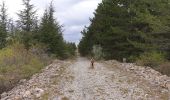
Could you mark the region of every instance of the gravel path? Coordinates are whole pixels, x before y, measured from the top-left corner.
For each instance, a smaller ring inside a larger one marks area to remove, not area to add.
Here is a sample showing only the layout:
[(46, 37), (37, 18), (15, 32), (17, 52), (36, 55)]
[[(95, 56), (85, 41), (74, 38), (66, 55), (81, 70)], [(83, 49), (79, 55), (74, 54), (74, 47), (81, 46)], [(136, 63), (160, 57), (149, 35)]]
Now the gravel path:
[(155, 84), (151, 84), (150, 82), (143, 78), (142, 78), (135, 73), (125, 70), (124, 69), (124, 65), (120, 63), (116, 62), (111, 63), (107, 62), (95, 62), (95, 68), (93, 69), (90, 68), (90, 61), (85, 58), (78, 57), (75, 61), (56, 61), (52, 64), (48, 66), (39, 74), (34, 75), (30, 80), (24, 82), (16, 87), (10, 91), (1, 95), (3, 97), (2, 100), (170, 100), (169, 96), (170, 92), (166, 88), (162, 88), (162, 87)]
[(152, 84), (143, 79), (141, 79), (133, 73), (127, 72), (116, 66), (121, 66), (121, 64), (119, 63), (112, 65), (101, 63), (95, 63), (95, 69), (90, 69), (90, 61), (84, 58), (78, 58), (74, 65), (73, 63), (69, 68), (70, 74), (66, 74), (69, 76), (69, 75), (73, 77), (73, 81), (64, 81), (61, 88), (59, 88), (59, 90), (62, 95), (63, 96), (56, 96), (53, 100), (64, 100), (168, 100), (168, 90), (162, 88)]

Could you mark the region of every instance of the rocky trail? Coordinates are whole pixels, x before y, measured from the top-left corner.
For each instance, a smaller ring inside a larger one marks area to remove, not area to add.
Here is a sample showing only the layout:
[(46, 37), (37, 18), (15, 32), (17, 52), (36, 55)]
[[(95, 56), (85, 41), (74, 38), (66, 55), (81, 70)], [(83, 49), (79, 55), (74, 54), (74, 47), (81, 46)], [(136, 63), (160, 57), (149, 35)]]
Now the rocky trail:
[(165, 76), (154, 70), (148, 67), (144, 67), (136, 66), (133, 64), (124, 63), (120, 63), (116, 61), (107, 61), (95, 62), (95, 68), (93, 69), (90, 68), (90, 61), (85, 58), (78, 57), (76, 60), (68, 61), (62, 61), (56, 60), (50, 65), (43, 69), (41, 73), (35, 75), (29, 80), (21, 80), (19, 84), (14, 88), (11, 91), (1, 94), (1, 100), (170, 100), (170, 77)]

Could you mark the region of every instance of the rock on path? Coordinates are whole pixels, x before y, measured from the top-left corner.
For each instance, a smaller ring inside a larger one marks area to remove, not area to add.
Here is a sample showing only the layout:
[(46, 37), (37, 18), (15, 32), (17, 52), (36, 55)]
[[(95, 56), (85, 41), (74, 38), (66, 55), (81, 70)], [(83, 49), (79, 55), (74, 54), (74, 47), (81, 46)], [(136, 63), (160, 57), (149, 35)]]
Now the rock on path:
[(10, 91), (1, 95), (3, 97), (2, 100), (170, 100), (170, 91), (168, 87), (169, 83), (169, 77), (163, 76), (159, 73), (153, 70), (148, 68), (144, 69), (143, 67), (136, 66), (132, 64), (122, 64), (118, 62), (114, 61), (98, 62), (95, 63), (95, 68), (90, 70), (90, 61), (84, 58), (79, 58), (74, 61), (56, 61), (52, 64), (47, 67), (39, 74), (34, 75), (29, 81), (23, 81), (21, 85), (19, 85)]

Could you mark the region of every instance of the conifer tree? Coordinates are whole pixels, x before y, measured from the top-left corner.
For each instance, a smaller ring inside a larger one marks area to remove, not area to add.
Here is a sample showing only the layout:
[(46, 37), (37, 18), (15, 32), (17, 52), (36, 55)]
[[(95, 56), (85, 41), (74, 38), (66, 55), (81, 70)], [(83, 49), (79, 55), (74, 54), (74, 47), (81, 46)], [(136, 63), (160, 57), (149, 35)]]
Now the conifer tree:
[[(168, 19), (170, 14), (169, 14), (168, 10), (170, 6), (169, 5), (169, 1), (165, 0), (155, 0), (151, 1), (145, 0), (103, 0), (101, 4), (100, 3), (95, 13), (95, 17), (91, 20), (91, 24), (87, 29), (87, 31), (83, 31), (83, 37), (79, 45), (79, 50), (82, 55), (87, 55), (91, 54), (93, 45), (100, 45), (102, 48), (104, 55), (105, 59), (116, 59), (120, 60), (125, 57), (126, 58), (130, 58), (130, 56), (137, 57), (142, 53), (154, 50), (159, 50), (161, 47), (162, 49), (161, 45), (164, 40), (164, 38), (160, 39), (163, 35), (167, 36), (169, 33), (170, 28), (169, 25)], [(166, 44), (170, 44), (167, 41)], [(167, 46), (163, 47), (166, 48)]]
[(0, 4), (0, 49), (1, 49), (6, 46), (7, 30), (7, 10), (5, 6), (5, 5), (4, 1), (1, 6)]
[(18, 13), (19, 19), (18, 21), (17, 21), (20, 28), (21, 28), (22, 36), (22, 40), (27, 50), (28, 50), (32, 43), (31, 43), (33, 39), (33, 37), (35, 33), (32, 32), (35, 32), (36, 29), (34, 29), (38, 27), (36, 27), (37, 23), (36, 25), (37, 19), (36, 14), (36, 10), (34, 10), (34, 5), (29, 3), (32, 1), (30, 0), (21, 0), (23, 1), (23, 5), (26, 7)]
[(52, 3), (51, 3), (48, 9), (46, 9), (42, 18), (42, 21), (40, 25), (39, 37), (39, 41), (48, 45), (48, 50), (49, 52), (54, 54), (58, 57), (65, 58), (65, 51), (66, 53), (64, 41), (62, 35), (62, 28), (61, 30), (62, 26), (55, 20), (54, 15), (54, 9)]
[(21, 0), (23, 1), (23, 5), (26, 7), (18, 13), (19, 19), (18, 21), (20, 24), (21, 29), (26, 32), (30, 32), (34, 29), (35, 25), (34, 27), (35, 24), (34, 24), (37, 17), (36, 16), (36, 10), (34, 10), (34, 6), (35, 5), (31, 4), (30, 3), (31, 0)]

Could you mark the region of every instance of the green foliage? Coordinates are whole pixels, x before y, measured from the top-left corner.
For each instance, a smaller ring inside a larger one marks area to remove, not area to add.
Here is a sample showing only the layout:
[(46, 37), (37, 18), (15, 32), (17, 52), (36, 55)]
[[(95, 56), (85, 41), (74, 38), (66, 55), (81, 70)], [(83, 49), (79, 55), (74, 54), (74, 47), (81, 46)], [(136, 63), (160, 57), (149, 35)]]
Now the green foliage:
[(44, 57), (45, 55), (41, 52), (41, 55), (37, 53), (37, 51), (41, 51), (39, 47), (35, 48), (31, 48), (30, 51), (27, 51), (24, 46), (24, 45), (17, 43), (14, 44), (0, 50), (0, 92), (2, 92), (4, 90), (11, 88), (11, 83), (13, 84), (12, 87), (18, 81), (21, 79), (26, 78), (28, 78), (34, 74), (40, 71), (44, 66), (48, 64), (48, 61), (50, 61), (50, 58), (46, 56), (46, 57)]
[(36, 22), (35, 24), (36, 20), (36, 11), (34, 9), (34, 5), (30, 4), (31, 0), (21, 0), (23, 1), (23, 5), (26, 7), (21, 11), (19, 12), (21, 13), (18, 13), (19, 18), (18, 23), (22, 29), (22, 30), (26, 32), (30, 32), (33, 31), (33, 30), (35, 27)]
[(60, 59), (64, 59), (75, 56), (76, 45), (73, 43), (66, 43), (63, 38), (62, 33), (62, 26), (55, 20), (54, 15), (54, 9), (51, 2), (50, 7), (46, 10), (40, 24), (40, 26), (38, 25), (38, 21), (36, 16), (36, 12), (34, 9), (34, 5), (30, 4), (31, 0), (23, 0), (23, 4), (25, 8), (18, 13), (19, 19), (15, 25), (12, 20), (8, 22), (6, 11), (5, 4), (3, 3), (0, 9), (0, 50), (0, 63), (0, 93), (12, 88), (20, 79), (27, 78), (38, 72), (53, 59), (52, 58), (51, 56), (56, 55), (54, 56)]
[(40, 29), (38, 35), (37, 33), (37, 38), (40, 43), (45, 43), (43, 44), (47, 45), (48, 51), (48, 53), (55, 54), (55, 56), (61, 59), (65, 59), (68, 58), (69, 55), (74, 55), (74, 47), (72, 50), (72, 45), (74, 44), (65, 43), (62, 36), (62, 26), (60, 25), (59, 24), (54, 18), (54, 9), (52, 3), (51, 4), (49, 8), (45, 10), (44, 17), (43, 15), (42, 21), (40, 25)]
[(21, 34), (22, 32), (21, 38), (22, 36), (22, 41), (24, 44), (27, 50), (28, 50), (31, 45), (31, 41), (33, 40), (33, 33), (32, 35), (33, 31), (35, 33), (34, 29), (35, 31), (36, 29), (34, 28), (37, 28), (37, 22), (36, 11), (34, 9), (34, 5), (30, 4), (31, 0), (22, 0), (23, 2), (23, 4), (25, 7), (23, 10), (18, 13), (19, 18), (18, 22), (17, 20), (19, 26), (22, 30)]
[(59, 56), (64, 55), (62, 51), (64, 47), (64, 45), (62, 44), (64, 44), (61, 31), (61, 26), (59, 26), (59, 25), (55, 20), (53, 17), (54, 17), (54, 9), (52, 5), (52, 3), (49, 8), (49, 9), (46, 10), (42, 19), (42, 23), (41, 21), (39, 36), (37, 37), (39, 37), (39, 41), (47, 45), (48, 45), (49, 52), (56, 54), (57, 57), (61, 57)]
[(76, 43), (66, 43), (65, 45), (67, 46), (65, 47), (67, 51), (66, 50), (67, 54), (67, 58), (75, 56), (75, 52), (77, 48), (75, 44)]
[[(127, 32), (129, 28), (128, 29), (129, 20), (129, 16), (126, 7), (122, 7), (118, 6), (118, 2), (116, 1), (108, 0), (104, 0), (98, 7), (95, 14), (95, 18), (91, 19), (91, 25), (83, 32), (83, 36), (84, 36), (79, 45), (80, 53), (83, 55), (87, 55), (91, 54), (93, 46), (95, 45), (99, 45), (102, 47), (104, 55), (104, 58), (108, 59), (117, 58), (115, 59), (120, 59), (124, 57), (129, 56), (131, 51), (134, 49), (130, 43), (129, 44), (127, 39), (129, 34), (128, 32)], [(128, 50), (124, 48), (128, 48), (130, 47), (132, 48)]]
[[(34, 10), (34, 6), (35, 5), (31, 4), (31, 0), (22, 0), (23, 2), (24, 9), (23, 9), (18, 13), (17, 14), (19, 17), (19, 19), (15, 25), (12, 20), (8, 22), (7, 21), (7, 17), (6, 10), (4, 2), (1, 9), (0, 18), (0, 49), (6, 46), (6, 44), (10, 45), (14, 43), (14, 42), (18, 42), (24, 44), (25, 48), (29, 51), (33, 45), (38, 44), (42, 45), (43, 44), (46, 48), (45, 52), (58, 58), (63, 59), (70, 58), (68, 57), (74, 55), (75, 51), (75, 44), (71, 43), (65, 43), (65, 42), (62, 35), (62, 26), (60, 25), (59, 24), (54, 17), (54, 10), (52, 2), (51, 3), (48, 9), (45, 10), (44, 15), (39, 26), (36, 14), (36, 10)], [(7, 26), (8, 24), (8, 28)]]
[(6, 27), (7, 29), (7, 12), (6, 14), (7, 10), (5, 7), (5, 3), (3, 2), (1, 6), (0, 4), (1, 9), (0, 7), (0, 49), (4, 48), (6, 45), (7, 32)]
[(113, 59), (122, 60), (122, 58), (132, 59), (132, 57), (137, 57), (145, 52), (151, 51), (153, 50), (157, 50), (169, 52), (170, 49), (169, 44), (170, 39), (169, 35), (170, 27), (169, 21), (170, 15), (169, 10), (170, 6), (169, 5), (169, 1), (165, 0), (155, 0), (151, 1), (145, 0), (132, 0), (128, 1), (122, 0), (103, 0), (101, 4), (99, 4), (98, 8), (95, 13), (94, 12), (95, 16), (94, 18), (90, 20), (92, 24), (88, 27), (86, 27), (82, 33), (83, 37), (79, 45), (79, 52), (84, 56), (91, 55), (93, 47), (93, 46), (98, 45), (102, 47), (105, 59)]
[(162, 64), (166, 61), (165, 58), (165, 54), (160, 53), (160, 52), (153, 51), (151, 52), (144, 52), (146, 53), (139, 55), (141, 56), (137, 59), (136, 63), (139, 65), (145, 66), (149, 66), (153, 68), (156, 67), (157, 67)]
[(92, 49), (93, 56), (95, 60), (101, 60), (103, 58), (104, 54), (103, 54), (101, 46), (97, 45), (93, 46), (93, 51)]
[(82, 57), (83, 56), (91, 55), (93, 53), (91, 53), (93, 45), (93, 40), (94, 40), (92, 35), (87, 33), (87, 29), (85, 29), (81, 32), (83, 35), (83, 37), (78, 46), (78, 49)]

